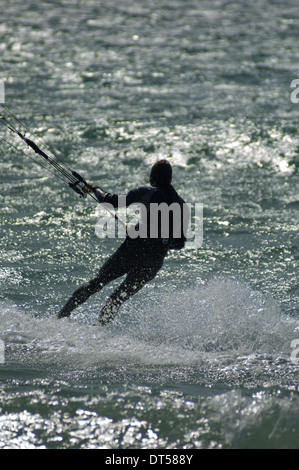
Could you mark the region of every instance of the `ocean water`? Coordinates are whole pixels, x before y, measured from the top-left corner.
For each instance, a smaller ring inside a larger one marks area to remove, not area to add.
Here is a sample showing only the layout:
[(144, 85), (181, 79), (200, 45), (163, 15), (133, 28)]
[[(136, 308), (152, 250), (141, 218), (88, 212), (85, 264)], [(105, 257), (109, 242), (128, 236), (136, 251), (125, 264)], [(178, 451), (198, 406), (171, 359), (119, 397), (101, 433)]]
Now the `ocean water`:
[(170, 254), (158, 276), (123, 307), (115, 321), (103, 328), (96, 324), (98, 313), (116, 282), (78, 308), (69, 319), (58, 320), (55, 315), (78, 285), (91, 278), (122, 240), (98, 238), (95, 231), (100, 209), (92, 200), (81, 199), (58, 179), (23, 155), (21, 143), (1, 125), (0, 134), (1, 253), (0, 270), (0, 448), (95, 449), (184, 449), (299, 449), (299, 332), (298, 313), (299, 105), (292, 97), (292, 81), (298, 78), (299, 11), (296, 0), (220, 1), (194, 0), (68, 0), (38, 1), (1, 0), (0, 41), (0, 78), (5, 85), (5, 106), (50, 147), (58, 158), (89, 180), (117, 194), (146, 183), (152, 162), (166, 157), (173, 165), (175, 187), (188, 203), (203, 203), (203, 246)]

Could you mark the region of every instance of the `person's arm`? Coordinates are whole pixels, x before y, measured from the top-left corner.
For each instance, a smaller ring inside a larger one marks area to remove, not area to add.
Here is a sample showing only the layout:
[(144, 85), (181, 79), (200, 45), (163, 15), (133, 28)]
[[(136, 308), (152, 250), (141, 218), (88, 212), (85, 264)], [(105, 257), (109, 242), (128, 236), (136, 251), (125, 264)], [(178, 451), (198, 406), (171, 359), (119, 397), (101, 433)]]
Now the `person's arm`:
[(84, 188), (84, 192), (93, 192), (100, 203), (107, 203), (111, 204), (114, 208), (123, 207), (127, 207), (134, 203), (139, 203), (149, 188), (143, 187), (137, 188), (130, 191), (125, 195), (120, 195), (108, 193), (101, 188), (94, 185), (89, 185)]

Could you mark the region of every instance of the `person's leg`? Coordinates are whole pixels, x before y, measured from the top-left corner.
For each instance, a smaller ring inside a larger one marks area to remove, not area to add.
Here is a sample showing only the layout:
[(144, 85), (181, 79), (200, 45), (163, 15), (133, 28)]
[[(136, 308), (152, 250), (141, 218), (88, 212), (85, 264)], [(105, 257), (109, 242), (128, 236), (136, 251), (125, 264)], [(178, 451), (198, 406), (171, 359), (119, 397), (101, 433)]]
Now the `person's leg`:
[(108, 301), (102, 309), (100, 314), (99, 319), (100, 324), (104, 325), (111, 321), (116, 315), (118, 311), (122, 304), (132, 296), (138, 292), (143, 286), (155, 277), (161, 266), (157, 267), (151, 267), (135, 268), (131, 269), (124, 281), (120, 285), (112, 294), (109, 298)]
[(108, 259), (101, 269), (96, 277), (81, 286), (76, 290), (68, 301), (58, 314), (58, 318), (70, 316), (71, 312), (87, 300), (92, 295), (99, 291), (107, 284), (115, 279), (122, 276), (127, 273), (130, 268), (129, 262), (124, 255), (123, 245), (121, 245), (119, 249)]
[(92, 295), (99, 291), (107, 282), (99, 276), (98, 276), (93, 279), (80, 286), (72, 295), (68, 301), (60, 311), (57, 316), (60, 318), (70, 316), (71, 312), (88, 299)]

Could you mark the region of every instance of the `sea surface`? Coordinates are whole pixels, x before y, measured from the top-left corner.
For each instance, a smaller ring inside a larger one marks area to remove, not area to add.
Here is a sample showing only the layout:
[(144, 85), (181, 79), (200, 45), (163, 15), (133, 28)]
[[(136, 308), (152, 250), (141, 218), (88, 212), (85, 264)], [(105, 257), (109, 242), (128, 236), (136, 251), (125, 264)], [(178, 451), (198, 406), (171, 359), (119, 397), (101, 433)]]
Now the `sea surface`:
[(5, 87), (5, 106), (65, 163), (89, 181), (118, 194), (147, 183), (151, 164), (164, 157), (173, 164), (173, 184), (188, 204), (203, 203), (203, 246), (170, 253), (157, 277), (124, 305), (116, 319), (104, 328), (97, 324), (98, 314), (117, 281), (74, 311), (70, 318), (58, 320), (55, 315), (78, 286), (92, 277), (123, 240), (98, 237), (95, 229), (101, 208), (92, 199), (82, 199), (60, 180), (26, 156), (19, 139), (0, 125), (0, 346), (0, 449), (255, 449), (299, 449), (299, 314), (298, 259), (299, 161), (299, 104), (292, 82), (299, 78), (299, 12), (297, 0), (215, 1), (201, 0), (0, 0), (0, 78)]

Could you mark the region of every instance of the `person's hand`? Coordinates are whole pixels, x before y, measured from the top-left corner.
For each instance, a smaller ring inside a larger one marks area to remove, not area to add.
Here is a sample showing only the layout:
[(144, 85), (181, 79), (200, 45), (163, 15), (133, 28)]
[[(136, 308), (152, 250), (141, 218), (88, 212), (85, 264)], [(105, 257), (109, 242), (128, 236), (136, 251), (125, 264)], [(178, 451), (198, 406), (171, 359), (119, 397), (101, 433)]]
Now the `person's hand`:
[(88, 193), (93, 192), (96, 187), (97, 186), (90, 184), (86, 184), (88, 185), (85, 185), (82, 189), (84, 193)]

